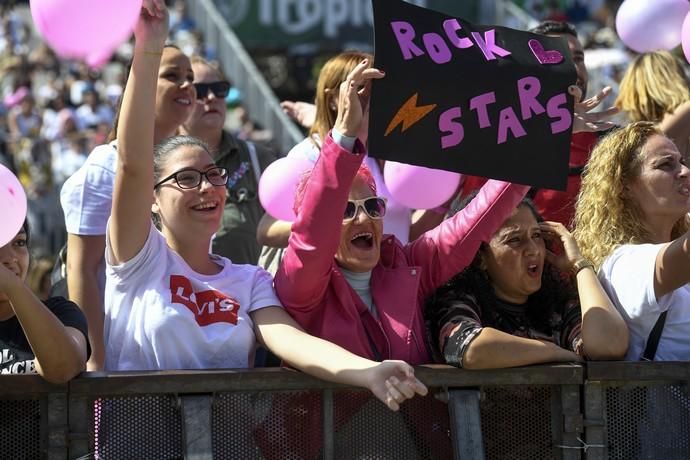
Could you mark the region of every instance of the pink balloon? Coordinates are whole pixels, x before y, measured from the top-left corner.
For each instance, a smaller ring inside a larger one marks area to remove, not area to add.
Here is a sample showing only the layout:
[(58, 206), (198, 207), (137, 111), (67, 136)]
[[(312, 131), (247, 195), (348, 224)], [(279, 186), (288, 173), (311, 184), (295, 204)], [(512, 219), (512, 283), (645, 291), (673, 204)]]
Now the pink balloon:
[(287, 221), (294, 221), (296, 217), (293, 210), (295, 194), (296, 188), (302, 175), (313, 168), (313, 163), (306, 159), (299, 157), (284, 157), (273, 162), (262, 173), (259, 185), (259, 198), (262, 205), (266, 211), (274, 218)]
[(104, 56), (110, 56), (116, 48), (130, 37), (139, 16), (143, 0), (30, 0), (31, 13), (37, 29), (45, 41), (62, 57), (86, 60), (91, 65), (98, 65), (104, 63)]
[(5, 245), (11, 241), (17, 234), (23, 225), (27, 212), (27, 199), (23, 187), (15, 175), (7, 168), (0, 163), (0, 209), (2, 209), (2, 219), (0, 219), (0, 247)]
[(430, 209), (440, 206), (450, 199), (456, 191), (460, 183), (461, 175), (457, 173), (389, 161), (384, 165), (384, 180), (390, 194), (398, 202), (412, 209)]
[(690, 62), (690, 13), (688, 13), (685, 18), (682, 27), (681, 38), (682, 48), (687, 61)]
[(640, 53), (658, 50), (670, 50), (681, 44), (681, 31), (684, 19), (690, 10), (690, 2), (686, 0), (625, 0), (620, 7), (616, 16), (616, 29), (622, 41), (630, 48)]

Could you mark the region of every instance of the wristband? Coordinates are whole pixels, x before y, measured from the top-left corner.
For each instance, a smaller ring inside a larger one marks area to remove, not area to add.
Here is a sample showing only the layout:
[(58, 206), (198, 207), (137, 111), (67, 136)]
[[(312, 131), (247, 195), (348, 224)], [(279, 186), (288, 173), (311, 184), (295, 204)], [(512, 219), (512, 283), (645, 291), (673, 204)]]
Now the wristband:
[(575, 276), (582, 270), (586, 268), (594, 268), (594, 264), (590, 261), (584, 258), (581, 258), (574, 263), (572, 267), (572, 274)]

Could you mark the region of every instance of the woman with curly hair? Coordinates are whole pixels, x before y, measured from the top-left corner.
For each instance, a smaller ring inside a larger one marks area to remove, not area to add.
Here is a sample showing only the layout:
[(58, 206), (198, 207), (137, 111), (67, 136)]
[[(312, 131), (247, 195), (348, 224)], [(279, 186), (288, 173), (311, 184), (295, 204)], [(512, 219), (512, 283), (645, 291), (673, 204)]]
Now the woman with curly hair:
[[(427, 303), (427, 318), (444, 360), (449, 364), (470, 369), (501, 368), (557, 361), (579, 361), (583, 358), (603, 360), (622, 359), (627, 347), (628, 336), (625, 324), (607, 296), (598, 280), (590, 262), (583, 258), (573, 237), (561, 223), (543, 221), (530, 200), (524, 199), (488, 242), (482, 244), (471, 265), (438, 290)], [(550, 250), (551, 244), (562, 246), (555, 253)]]
[[(660, 129), (649, 122), (637, 122), (610, 134), (596, 147), (586, 168), (576, 209), (574, 234), (585, 256), (593, 262), (598, 271), (601, 282), (628, 325), (631, 337), (626, 359), (690, 360), (690, 312), (687, 307), (690, 303), (690, 218), (690, 172), (678, 148)], [(652, 334), (656, 324), (660, 334)]]
[(619, 94), (614, 105), (625, 112), (631, 122), (644, 121), (652, 121), (667, 136), (675, 142), (684, 158), (689, 158), (690, 152), (690, 85), (683, 65), (680, 60), (668, 51), (656, 51), (638, 55), (629, 67), (621, 82)]

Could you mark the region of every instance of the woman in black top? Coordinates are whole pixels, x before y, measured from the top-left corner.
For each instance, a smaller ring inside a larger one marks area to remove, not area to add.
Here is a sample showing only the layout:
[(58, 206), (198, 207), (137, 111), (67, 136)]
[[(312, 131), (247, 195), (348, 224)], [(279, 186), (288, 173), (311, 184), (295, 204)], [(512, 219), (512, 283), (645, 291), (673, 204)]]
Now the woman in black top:
[[(426, 316), (431, 328), (432, 338), (446, 363), (466, 368), (499, 368), (560, 361), (578, 361), (586, 357), (590, 359), (622, 359), (627, 348), (628, 334), (626, 326), (601, 286), (590, 262), (583, 258), (573, 237), (561, 223), (542, 221), (529, 200), (523, 200), (488, 242), (483, 243), (470, 266), (439, 289), (427, 304)], [(556, 253), (549, 251), (549, 243), (561, 246)]]
[(30, 264), (29, 243), (29, 230), (26, 223), (10, 242), (0, 248), (0, 374), (30, 374), (37, 373), (52, 383), (62, 383), (68, 381), (85, 369), (85, 363), (90, 352), (87, 341), (87, 328), (85, 319), (77, 305), (61, 297), (53, 297), (41, 302), (25, 283)]

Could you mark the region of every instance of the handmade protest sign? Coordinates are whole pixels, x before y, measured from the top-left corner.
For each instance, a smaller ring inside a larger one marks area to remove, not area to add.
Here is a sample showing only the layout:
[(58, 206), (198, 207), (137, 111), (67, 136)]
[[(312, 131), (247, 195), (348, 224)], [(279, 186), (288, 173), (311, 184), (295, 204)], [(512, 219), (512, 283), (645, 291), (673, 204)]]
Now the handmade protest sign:
[(505, 180), (545, 188), (564, 190), (567, 181), (569, 149), (572, 126), (573, 99), (566, 89), (576, 81), (575, 69), (565, 40), (496, 26), (480, 26), (398, 0), (373, 0), (375, 28), (375, 67), (385, 71), (387, 77), (373, 82), (369, 126), (369, 154), (377, 158)]

